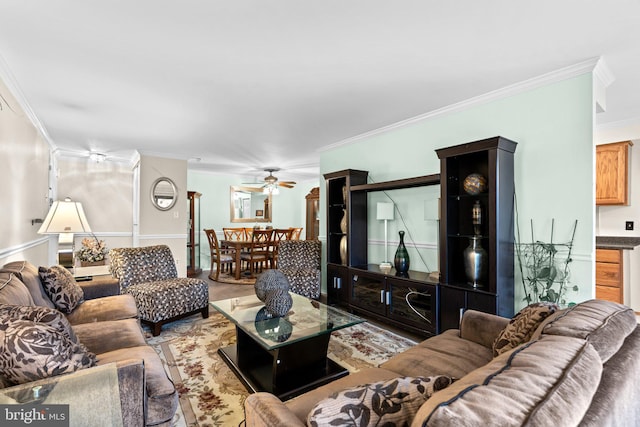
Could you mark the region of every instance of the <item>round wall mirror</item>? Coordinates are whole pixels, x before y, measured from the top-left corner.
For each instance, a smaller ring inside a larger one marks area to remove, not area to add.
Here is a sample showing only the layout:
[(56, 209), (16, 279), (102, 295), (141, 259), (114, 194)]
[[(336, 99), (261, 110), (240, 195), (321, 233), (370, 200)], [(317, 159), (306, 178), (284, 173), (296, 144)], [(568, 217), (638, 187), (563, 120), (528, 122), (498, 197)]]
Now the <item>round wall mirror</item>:
[(170, 179), (166, 177), (162, 177), (155, 180), (151, 188), (151, 200), (153, 205), (158, 209), (164, 211), (171, 209), (175, 204), (177, 200), (177, 188), (174, 182)]

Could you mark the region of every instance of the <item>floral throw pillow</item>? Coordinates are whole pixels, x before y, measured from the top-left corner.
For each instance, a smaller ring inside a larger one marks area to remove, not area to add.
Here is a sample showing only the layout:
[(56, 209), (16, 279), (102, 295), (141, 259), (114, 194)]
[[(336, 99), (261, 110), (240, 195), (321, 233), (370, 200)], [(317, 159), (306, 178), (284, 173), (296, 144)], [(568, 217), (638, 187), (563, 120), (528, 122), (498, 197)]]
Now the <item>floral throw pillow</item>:
[(550, 315), (556, 312), (560, 308), (557, 304), (549, 302), (540, 302), (531, 304), (521, 310), (511, 319), (509, 323), (501, 332), (495, 340), (493, 346), (493, 353), (494, 357), (499, 355), (529, 341), (540, 324)]
[(96, 355), (91, 353), (81, 344), (74, 343), (65, 335), (52, 326), (27, 320), (9, 321), (5, 329), (0, 331), (0, 374), (8, 380), (16, 384), (20, 384), (71, 372), (96, 365)]
[(70, 272), (62, 266), (57, 265), (49, 268), (43, 267), (39, 267), (39, 274), (46, 292), (49, 297), (56, 307), (64, 313), (69, 313), (75, 309), (77, 305), (84, 301), (84, 294), (82, 288), (78, 286)]
[(307, 425), (314, 427), (334, 425), (363, 426), (392, 426), (409, 425), (420, 407), (432, 394), (447, 387), (453, 382), (452, 378), (445, 376), (434, 376), (432, 377), (401, 377), (390, 380), (350, 388), (334, 394), (316, 404), (307, 418)]
[(0, 330), (5, 330), (11, 320), (29, 320), (38, 323), (46, 324), (52, 326), (61, 333), (66, 335), (74, 344), (79, 342), (67, 318), (58, 310), (46, 307), (36, 306), (20, 306), (16, 305), (0, 304)]

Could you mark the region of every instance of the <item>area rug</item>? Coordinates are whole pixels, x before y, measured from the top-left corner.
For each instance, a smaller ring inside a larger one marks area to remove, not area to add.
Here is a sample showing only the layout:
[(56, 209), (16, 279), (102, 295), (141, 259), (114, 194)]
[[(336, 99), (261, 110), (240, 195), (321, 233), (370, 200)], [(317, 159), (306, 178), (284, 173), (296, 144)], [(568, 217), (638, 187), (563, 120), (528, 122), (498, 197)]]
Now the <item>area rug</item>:
[[(256, 277), (251, 277), (247, 275), (243, 272), (240, 279), (235, 279), (235, 274), (229, 274), (225, 272), (221, 272), (218, 279), (216, 281), (223, 283), (233, 284), (246, 285), (253, 285), (256, 281)], [(215, 271), (214, 274), (215, 276)]]
[[(235, 328), (227, 319), (218, 312), (212, 311), (206, 320), (197, 315), (165, 325), (160, 335), (154, 338), (148, 329), (145, 329), (147, 342), (154, 348), (161, 358), (168, 374), (175, 384), (180, 396), (179, 408), (171, 424), (176, 427), (199, 426), (203, 427), (216, 426), (238, 426), (244, 418), (243, 403), (248, 393), (242, 384), (217, 354), (217, 349), (235, 343)], [(379, 365), (395, 354), (415, 345), (414, 341), (395, 334), (368, 323), (364, 323), (334, 332), (329, 344), (329, 357), (352, 372)]]

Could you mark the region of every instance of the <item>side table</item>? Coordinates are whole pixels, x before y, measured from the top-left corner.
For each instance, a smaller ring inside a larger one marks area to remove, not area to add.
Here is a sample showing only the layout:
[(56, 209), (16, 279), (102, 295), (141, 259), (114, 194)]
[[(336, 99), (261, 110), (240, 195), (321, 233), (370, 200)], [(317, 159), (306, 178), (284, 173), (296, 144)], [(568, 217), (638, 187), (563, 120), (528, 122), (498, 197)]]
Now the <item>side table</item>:
[(120, 294), (120, 290), (119, 281), (110, 274), (108, 266), (93, 266), (89, 267), (75, 267), (73, 275), (74, 277), (83, 290), (85, 295), (85, 299), (93, 299), (95, 298)]

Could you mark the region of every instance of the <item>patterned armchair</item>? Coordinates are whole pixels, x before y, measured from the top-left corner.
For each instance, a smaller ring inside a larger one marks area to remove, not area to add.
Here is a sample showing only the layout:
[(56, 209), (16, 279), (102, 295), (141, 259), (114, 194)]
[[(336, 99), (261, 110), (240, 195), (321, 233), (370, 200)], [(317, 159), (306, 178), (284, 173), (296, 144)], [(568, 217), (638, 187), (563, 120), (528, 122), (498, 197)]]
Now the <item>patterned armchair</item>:
[(290, 290), (295, 293), (315, 299), (319, 299), (321, 290), (321, 242), (316, 240), (284, 240), (279, 243), (278, 252), (278, 262), (277, 269), (285, 275), (290, 283)]
[(168, 246), (164, 245), (142, 247), (111, 249), (109, 253), (111, 274), (119, 280), (121, 293), (129, 293), (134, 297), (141, 321), (151, 325), (153, 335), (157, 336), (160, 332), (163, 324), (195, 313), (200, 311), (204, 319), (208, 317), (208, 306), (209, 302), (208, 285), (205, 281), (193, 278), (178, 278), (174, 259)]

